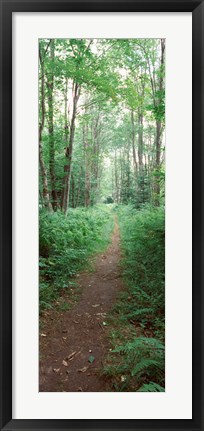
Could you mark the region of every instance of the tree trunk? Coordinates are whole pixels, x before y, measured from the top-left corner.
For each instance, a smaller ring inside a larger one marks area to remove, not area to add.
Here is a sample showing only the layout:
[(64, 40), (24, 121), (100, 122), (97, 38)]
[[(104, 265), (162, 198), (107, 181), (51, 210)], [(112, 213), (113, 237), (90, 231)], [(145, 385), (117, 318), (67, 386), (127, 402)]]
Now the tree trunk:
[(68, 144), (66, 148), (65, 155), (67, 160), (67, 164), (64, 166), (64, 170), (66, 174), (64, 178), (64, 183), (63, 198), (62, 207), (65, 214), (66, 215), (67, 215), (69, 206), (70, 186), (71, 171), (72, 163), (72, 156), (74, 139), (75, 129), (75, 124), (77, 109), (77, 104), (79, 99), (80, 93), (80, 87), (77, 83), (73, 83), (73, 108), (71, 122), (70, 127), (70, 131)]
[(99, 188), (98, 178), (99, 174), (99, 163), (100, 147), (99, 138), (98, 133), (99, 135), (98, 127), (99, 123), (100, 113), (98, 113), (95, 119), (95, 120), (92, 124), (92, 133), (93, 149), (93, 153), (91, 171), (93, 179), (93, 181), (92, 186), (91, 184), (93, 198), (92, 201), (93, 204), (96, 204), (98, 200)]
[[(50, 202), (50, 199), (48, 186), (47, 173), (46, 167), (43, 159), (43, 155), (41, 138), (39, 136), (39, 161), (41, 172), (42, 177), (43, 193), (42, 191), (43, 197), (43, 202), (45, 207), (51, 211), (52, 211), (52, 206)], [(39, 135), (41, 135), (40, 132)]]
[[(69, 133), (68, 116), (68, 79), (66, 76), (65, 81), (65, 85), (64, 100), (65, 104), (64, 119), (64, 127), (65, 133), (64, 131), (65, 147), (65, 154), (66, 154), (68, 146)], [(68, 186), (67, 177), (67, 165), (65, 165), (64, 168), (64, 172), (66, 173), (64, 177), (63, 185), (62, 190), (61, 205), (61, 209), (64, 210), (65, 208), (67, 193), (67, 184)]]
[(41, 81), (41, 121), (39, 125), (39, 161), (42, 179), (43, 191), (42, 190), (43, 199), (43, 203), (46, 208), (50, 211), (52, 211), (52, 206), (50, 202), (50, 199), (48, 185), (47, 172), (43, 157), (42, 142), (42, 133), (44, 128), (45, 114), (45, 77), (44, 62), (44, 58), (41, 52), (39, 46), (39, 53), (41, 68), (41, 72), (42, 76)]
[(80, 187), (81, 182), (82, 168), (83, 167), (81, 167), (78, 179), (78, 184), (77, 193), (76, 202), (75, 206), (78, 207), (79, 203), (80, 194), (81, 190), (81, 185)]
[(139, 117), (139, 128), (138, 145), (138, 153), (139, 167), (139, 171), (141, 175), (143, 171), (143, 114), (139, 112), (138, 119)]
[(116, 202), (118, 205), (119, 201), (119, 192), (118, 177), (118, 173), (117, 160), (116, 149), (115, 151), (114, 163), (115, 171), (115, 196)]
[(71, 178), (72, 192), (72, 207), (75, 208), (75, 183), (74, 176), (72, 173)]
[(134, 113), (132, 109), (131, 111), (131, 116), (132, 132), (132, 143), (133, 159), (133, 163), (135, 174), (135, 178), (137, 175), (137, 168), (138, 170), (137, 161), (136, 153), (135, 142), (135, 130), (134, 117)]
[[(160, 204), (160, 174), (159, 176), (160, 168), (161, 149), (162, 127), (162, 122), (160, 118), (156, 118), (156, 152), (155, 171), (156, 171), (154, 188), (155, 200), (155, 206), (159, 206)], [(165, 44), (165, 39), (161, 39), (161, 50), (160, 67), (159, 88), (160, 95), (162, 93), (164, 80), (163, 75), (164, 62)], [(160, 97), (160, 99), (156, 102), (159, 104), (162, 102)]]
[[(56, 211), (57, 209), (57, 192), (56, 187), (55, 164), (55, 154), (54, 137), (53, 114), (53, 96), (54, 78), (54, 74), (52, 70), (48, 75), (47, 79), (48, 95), (48, 122), (49, 144), (49, 164), (50, 178), (51, 186), (52, 204), (53, 210)], [(51, 39), (50, 48), (50, 59), (52, 66), (54, 62), (54, 39)]]
[(84, 201), (85, 207), (89, 207), (90, 205), (90, 173), (89, 152), (88, 133), (88, 126), (86, 123), (83, 127), (83, 135), (84, 153), (85, 171), (85, 190)]

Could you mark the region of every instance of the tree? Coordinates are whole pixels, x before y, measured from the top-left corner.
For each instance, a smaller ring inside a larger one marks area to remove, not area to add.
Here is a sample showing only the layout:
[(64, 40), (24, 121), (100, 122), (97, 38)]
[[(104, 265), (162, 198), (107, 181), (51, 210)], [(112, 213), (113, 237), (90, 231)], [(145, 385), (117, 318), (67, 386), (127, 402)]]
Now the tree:
[(53, 117), (54, 101), (53, 97), (54, 81), (54, 55), (55, 57), (54, 50), (55, 50), (54, 39), (51, 39), (49, 44), (50, 52), (50, 59), (48, 71), (47, 76), (48, 100), (48, 123), (49, 145), (49, 165), (51, 185), (52, 206), (54, 211), (56, 211), (58, 206), (57, 201), (56, 179), (55, 172), (55, 153), (54, 132)]
[(51, 206), (49, 191), (48, 186), (47, 171), (45, 163), (43, 158), (42, 139), (42, 135), (44, 127), (45, 121), (45, 67), (44, 63), (45, 61), (45, 57), (49, 47), (50, 42), (46, 45), (45, 49), (40, 43), (39, 48), (39, 52), (40, 68), (41, 78), (40, 95), (40, 99), (39, 132), (39, 161), (41, 172), (43, 188), (43, 203), (47, 209), (52, 210), (52, 204)]
[(110, 196), (117, 203), (125, 203), (132, 202), (138, 209), (147, 202), (159, 206), (164, 189), (163, 184), (164, 172), (163, 139), (165, 108), (165, 88), (164, 84), (165, 72), (165, 39), (90, 39), (48, 39), (40, 41), (40, 100), (39, 133), (40, 182), (42, 193), (42, 204), (50, 210), (60, 208), (66, 216), (70, 207), (94, 205)]

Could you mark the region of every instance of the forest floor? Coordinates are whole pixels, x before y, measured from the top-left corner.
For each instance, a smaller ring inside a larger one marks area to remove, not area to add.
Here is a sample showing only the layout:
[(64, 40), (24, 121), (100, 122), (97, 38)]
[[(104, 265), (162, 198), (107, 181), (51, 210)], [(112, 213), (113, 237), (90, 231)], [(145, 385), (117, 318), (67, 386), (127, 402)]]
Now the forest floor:
[[(81, 289), (81, 294), (79, 300), (71, 310), (65, 311), (50, 310), (42, 316), (40, 335), (40, 373), (39, 388), (40, 392), (74, 392), (78, 391), (89, 392), (102, 392), (111, 390), (108, 381), (102, 374), (104, 357), (108, 354), (110, 347), (110, 343), (107, 334), (109, 327), (106, 323), (106, 316), (111, 310), (115, 302), (118, 292), (124, 287), (119, 266), (120, 256), (120, 240), (117, 220), (115, 217), (115, 225), (110, 246), (102, 253), (91, 259), (94, 266), (93, 272), (88, 271), (84, 271), (79, 274), (76, 280)], [(63, 300), (66, 301), (66, 295)]]

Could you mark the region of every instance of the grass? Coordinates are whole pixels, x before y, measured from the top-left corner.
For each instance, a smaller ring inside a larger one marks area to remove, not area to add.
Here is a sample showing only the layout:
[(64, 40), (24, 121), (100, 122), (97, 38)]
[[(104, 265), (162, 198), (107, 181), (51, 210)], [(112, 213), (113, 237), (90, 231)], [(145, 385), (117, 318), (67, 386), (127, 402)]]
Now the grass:
[(104, 372), (110, 379), (113, 390), (122, 391), (165, 391), (165, 352), (164, 348), (165, 326), (164, 314), (165, 308), (165, 248), (164, 225), (164, 208), (145, 207), (139, 211), (129, 206), (119, 206), (117, 210), (120, 226), (123, 257), (122, 262), (122, 270), (126, 288), (120, 295), (109, 320), (113, 329), (109, 333), (112, 350), (106, 360)]

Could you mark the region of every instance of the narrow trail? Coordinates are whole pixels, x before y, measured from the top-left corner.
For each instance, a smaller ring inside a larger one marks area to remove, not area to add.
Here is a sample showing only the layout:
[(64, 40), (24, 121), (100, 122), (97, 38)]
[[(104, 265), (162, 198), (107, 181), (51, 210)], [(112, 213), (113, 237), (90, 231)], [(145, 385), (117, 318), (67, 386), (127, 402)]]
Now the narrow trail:
[(110, 347), (107, 335), (106, 316), (113, 306), (115, 302), (117, 294), (123, 288), (123, 284), (120, 274), (119, 264), (120, 256), (119, 231), (116, 217), (114, 231), (113, 231), (111, 244), (106, 251), (97, 256), (94, 260), (94, 264), (95, 268), (94, 272), (82, 272), (77, 279), (79, 286), (81, 286), (82, 292), (79, 302), (69, 311), (58, 313), (54, 310), (49, 313), (49, 319), (46, 320), (46, 325), (43, 329), (44, 336), (40, 335), (40, 379), (39, 390), (45, 392), (58, 392), (62, 391), (71, 392), (81, 391), (86, 392), (101, 392), (110, 390), (107, 381), (101, 374), (104, 359)]

